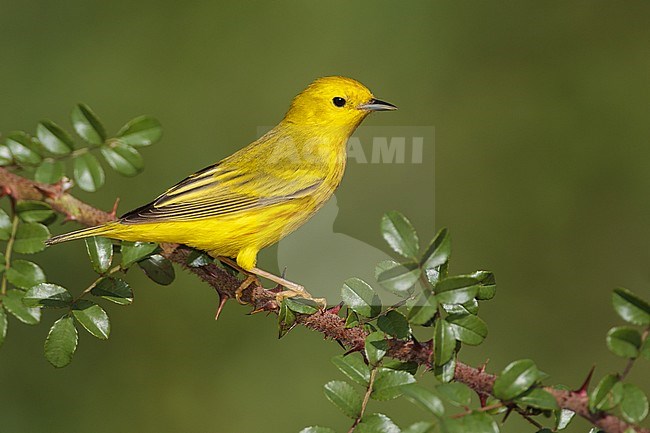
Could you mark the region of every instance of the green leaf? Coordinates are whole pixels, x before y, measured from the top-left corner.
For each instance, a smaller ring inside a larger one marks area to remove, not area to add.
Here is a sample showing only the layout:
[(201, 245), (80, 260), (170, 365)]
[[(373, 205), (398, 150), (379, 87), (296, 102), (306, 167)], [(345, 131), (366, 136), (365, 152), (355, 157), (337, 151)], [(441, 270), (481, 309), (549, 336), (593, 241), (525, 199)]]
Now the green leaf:
[(641, 349), (640, 354), (643, 357), (649, 360), (650, 360), (650, 338), (646, 338)]
[(509, 364), (496, 379), (494, 385), (494, 396), (503, 401), (511, 401), (531, 388), (539, 378), (539, 370), (533, 361), (528, 359), (524, 359), (515, 361)]
[(378, 400), (390, 400), (399, 397), (402, 393), (402, 385), (410, 384), (415, 382), (414, 376), (405, 371), (393, 370), (392, 369), (380, 368), (377, 372), (372, 391), (371, 398)]
[(6, 259), (4, 253), (0, 252), (0, 274), (2, 274), (6, 269)]
[(213, 263), (213, 259), (208, 255), (200, 251), (196, 250), (192, 250), (189, 254), (186, 260), (186, 264), (190, 267), (200, 267), (208, 265)]
[(11, 219), (4, 210), (0, 209), (0, 240), (5, 241), (10, 239), (12, 231), (12, 223)]
[(387, 359), (389, 360), (384, 359), (382, 363), (382, 367), (394, 370), (405, 371), (413, 375), (416, 375), (419, 365), (415, 362), (402, 362), (395, 359)]
[(32, 262), (18, 259), (12, 261), (11, 266), (7, 271), (6, 276), (8, 281), (16, 287), (24, 289), (29, 289), (33, 286), (45, 282), (45, 275), (41, 268), (36, 264)]
[(93, 268), (97, 273), (102, 274), (109, 270), (113, 256), (113, 245), (111, 240), (103, 237), (94, 236), (85, 239), (86, 248)]
[(453, 382), (449, 383), (444, 383), (437, 386), (436, 387), (437, 392), (445, 399), (455, 406), (462, 407), (467, 407), (470, 405), (472, 396), (472, 390), (467, 386), (458, 382)]
[(645, 301), (637, 296), (629, 290), (622, 288), (618, 288), (613, 291), (612, 302), (615, 310), (623, 320), (638, 325), (650, 325), (650, 305)]
[(102, 144), (106, 139), (106, 133), (103, 125), (96, 115), (87, 105), (80, 103), (73, 110), (71, 114), (71, 118), (73, 126), (78, 135), (87, 142), (91, 144), (98, 145)]
[(38, 167), (35, 172), (35, 181), (48, 184), (53, 184), (59, 181), (64, 176), (65, 170), (65, 165), (62, 161), (48, 160), (44, 160)]
[(112, 169), (125, 176), (134, 176), (142, 172), (144, 165), (144, 160), (138, 151), (134, 148), (126, 144), (118, 142), (114, 142), (109, 146), (102, 146), (100, 150), (106, 161)]
[[(2, 305), (0, 303), (0, 347), (1, 347), (6, 337), (7, 330), (8, 326), (7, 317), (4, 309)], [(2, 299), (1, 297), (0, 300)]]
[(391, 419), (385, 415), (378, 413), (364, 416), (361, 422), (357, 426), (354, 431), (356, 433), (400, 433), (399, 427), (393, 423)]
[(644, 392), (636, 386), (631, 384), (623, 384), (623, 396), (620, 405), (622, 415), (625, 420), (631, 423), (639, 423), (645, 419), (648, 414), (649, 406), (648, 400)]
[(45, 249), (45, 242), (50, 236), (49, 230), (43, 225), (39, 223), (25, 223), (19, 225), (16, 234), (16, 236), (13, 248), (15, 252), (26, 254), (36, 253)]
[(590, 412), (605, 411), (612, 409), (620, 403), (623, 397), (623, 385), (616, 374), (609, 374), (602, 379), (599, 383), (592, 391), (589, 396), (589, 408)]
[(451, 253), (451, 240), (447, 229), (443, 227), (436, 235), (428, 247), (423, 255), (421, 263), (422, 268), (429, 269), (435, 268), (447, 262)]
[(463, 304), (442, 304), (443, 309), (449, 314), (456, 314), (465, 315), (470, 314), (477, 315), (479, 307), (478, 301), (475, 299), (471, 299)]
[(381, 229), (383, 237), (392, 249), (399, 254), (408, 258), (416, 258), (419, 248), (419, 242), (417, 234), (410, 222), (404, 215), (396, 211), (389, 211), (383, 217), (381, 223)]
[(377, 319), (377, 324), (378, 328), (387, 334), (399, 339), (406, 339), (410, 336), (411, 330), (408, 322), (405, 316), (396, 310), (391, 310)]
[(149, 278), (155, 282), (162, 285), (169, 285), (175, 280), (175, 272), (171, 261), (159, 254), (154, 254), (147, 258), (138, 262), (138, 266), (142, 269)]
[(103, 298), (119, 305), (130, 305), (133, 301), (133, 290), (127, 282), (119, 278), (105, 277), (100, 280), (91, 290), (92, 294)]
[(286, 298), (287, 307), (296, 313), (310, 315), (316, 313), (318, 310), (318, 304), (312, 300), (308, 299), (300, 298), (291, 299), (293, 298)]
[(381, 302), (378, 296), (372, 288), (365, 282), (358, 278), (350, 278), (344, 282), (341, 293), (344, 303), (355, 312), (366, 317), (374, 317), (380, 313), (381, 309)]
[(57, 320), (51, 328), (45, 341), (44, 350), (46, 359), (55, 367), (60, 368), (69, 364), (76, 350), (78, 341), (78, 334), (73, 321), (72, 317), (66, 315)]
[(121, 253), (122, 257), (121, 264), (122, 268), (127, 268), (138, 261), (146, 257), (152, 253), (158, 248), (158, 244), (145, 242), (135, 242), (123, 241), (121, 244)]
[(375, 365), (383, 358), (386, 353), (388, 349), (388, 342), (386, 341), (384, 333), (380, 331), (370, 333), (366, 338), (365, 343), (365, 352), (366, 358), (370, 364)]
[(41, 315), (41, 310), (38, 308), (28, 307), (24, 305), (23, 301), (24, 291), (9, 289), (5, 296), (0, 298), (6, 310), (23, 323), (30, 325), (34, 325), (39, 323)]
[(435, 427), (432, 423), (421, 421), (423, 422), (418, 422), (411, 425), (404, 430), (402, 430), (402, 433), (433, 433)]
[(359, 320), (358, 315), (354, 312), (348, 309), (345, 324), (345, 328), (351, 328), (359, 325)]
[(100, 188), (105, 183), (105, 175), (104, 171), (96, 157), (90, 153), (87, 152), (75, 157), (73, 165), (74, 169), (73, 173), (75, 181), (80, 188), (85, 191), (93, 192)]
[(429, 411), (436, 416), (440, 417), (444, 415), (444, 407), (441, 399), (428, 389), (416, 383), (410, 383), (401, 386), (401, 391), (406, 398), (418, 405), (424, 409)]
[(441, 366), (447, 363), (453, 356), (456, 346), (456, 341), (454, 332), (450, 324), (444, 319), (440, 319), (435, 322), (434, 329), (433, 345), (434, 353), (434, 362), (436, 366)]
[(422, 294), (416, 304), (410, 307), (407, 317), (408, 322), (413, 325), (423, 325), (428, 323), (434, 316), (437, 312), (437, 301), (435, 295), (431, 294)]
[(634, 328), (622, 326), (624, 327), (615, 327), (610, 329), (607, 335), (606, 340), (608, 348), (616, 355), (626, 358), (634, 358), (638, 357), (642, 341), (641, 334)]
[(295, 326), (296, 322), (296, 317), (293, 311), (287, 306), (286, 299), (281, 302), (278, 317), (278, 323), (279, 333), (278, 338), (281, 338), (285, 335)]
[(49, 283), (41, 283), (34, 286), (26, 292), (23, 298), (23, 303), (28, 307), (43, 307), (60, 308), (67, 307), (71, 304), (73, 299), (70, 293), (64, 287)]
[(19, 164), (35, 166), (41, 162), (42, 158), (35, 150), (35, 147), (31, 138), (25, 133), (21, 131), (15, 131), (10, 133), (9, 133), (5, 139), (5, 143), (11, 152), (14, 158)]
[(477, 299), (482, 300), (490, 300), (495, 296), (496, 292), (496, 284), (495, 277), (493, 273), (488, 271), (477, 271), (469, 275), (479, 281), (479, 288), (477, 296)]
[(110, 332), (110, 324), (109, 319), (105, 311), (100, 306), (93, 302), (82, 299), (76, 302), (73, 306), (72, 312), (75, 319), (92, 335), (99, 339), (103, 340), (108, 339)]
[(351, 385), (343, 381), (331, 381), (324, 385), (324, 392), (327, 398), (347, 416), (354, 419), (358, 417), (361, 412), (362, 400), (358, 393), (354, 389)]
[(336, 433), (335, 431), (330, 428), (317, 426), (310, 426), (300, 431), (299, 433)]
[(435, 286), (436, 297), (439, 303), (448, 304), (462, 304), (474, 298), (478, 293), (479, 286), (478, 281), (474, 278), (466, 276), (456, 276), (440, 280)]
[(455, 419), (451, 418), (445, 418), (441, 420), (441, 431), (445, 433), (499, 433), (499, 427), (490, 415), (480, 412), (475, 412), (460, 418)]
[(456, 362), (456, 358), (452, 357), (447, 363), (441, 366), (434, 366), (433, 372), (436, 378), (443, 383), (448, 383), (454, 378)]
[(370, 377), (370, 370), (360, 357), (351, 354), (346, 356), (339, 355), (332, 358), (332, 363), (345, 375), (350, 379), (360, 385), (367, 387)]
[(162, 137), (162, 129), (160, 123), (154, 118), (146, 116), (140, 116), (133, 119), (121, 128), (117, 135), (123, 143), (136, 147), (147, 146), (156, 142)]
[(548, 392), (540, 388), (533, 388), (516, 398), (515, 402), (519, 403), (526, 406), (544, 410), (559, 410), (558, 404), (555, 398)]
[(21, 220), (28, 223), (41, 222), (47, 224), (54, 221), (56, 218), (56, 214), (48, 204), (42, 201), (30, 200), (25, 200), (16, 202), (15, 210)]
[(446, 318), (447, 321), (450, 325), (456, 339), (469, 345), (478, 345), (487, 337), (487, 325), (483, 320), (476, 316), (470, 314), (468, 315), (451, 315)]
[(55, 155), (67, 155), (72, 151), (74, 144), (70, 136), (66, 132), (53, 122), (48, 120), (44, 120), (37, 125), (36, 134), (37, 137), (42, 146), (49, 152)]
[(562, 409), (559, 411), (555, 411), (556, 422), (555, 425), (556, 426), (555, 431), (563, 430), (567, 427), (575, 415), (575, 412), (567, 409)]
[(13, 157), (10, 150), (9, 149), (6, 145), (0, 145), (0, 166), (5, 166), (9, 165), (13, 163)]
[[(392, 293), (402, 297), (408, 297), (410, 289), (415, 285), (421, 275), (421, 271), (416, 263), (409, 263), (399, 264), (394, 262), (391, 267), (381, 272), (377, 277), (378, 283), (387, 290)], [(379, 264), (388, 264), (386, 261)]]

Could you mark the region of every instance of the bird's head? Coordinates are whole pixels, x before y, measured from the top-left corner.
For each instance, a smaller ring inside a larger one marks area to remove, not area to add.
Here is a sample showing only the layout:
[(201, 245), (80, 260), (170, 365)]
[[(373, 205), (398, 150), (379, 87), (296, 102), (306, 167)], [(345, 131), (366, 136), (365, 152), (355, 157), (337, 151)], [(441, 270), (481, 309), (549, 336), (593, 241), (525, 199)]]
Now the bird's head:
[(348, 130), (350, 134), (368, 114), (374, 111), (396, 110), (397, 107), (389, 103), (376, 99), (370, 91), (364, 85), (353, 79), (339, 76), (331, 76), (317, 79), (313, 82), (303, 91), (295, 97), (285, 117), (285, 121), (298, 125), (313, 126), (326, 129), (333, 127)]

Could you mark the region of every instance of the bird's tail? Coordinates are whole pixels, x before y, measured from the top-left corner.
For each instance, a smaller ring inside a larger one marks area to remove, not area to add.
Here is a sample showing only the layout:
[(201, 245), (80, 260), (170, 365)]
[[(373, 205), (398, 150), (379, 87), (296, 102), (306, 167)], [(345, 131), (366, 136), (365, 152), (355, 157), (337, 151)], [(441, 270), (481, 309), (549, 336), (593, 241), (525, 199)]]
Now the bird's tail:
[(52, 237), (44, 242), (47, 246), (51, 245), (78, 239), (87, 238), (86, 237), (107, 235), (113, 231), (114, 226), (116, 223), (112, 222), (114, 223), (110, 223), (98, 226), (87, 228), (82, 229), (59, 235)]

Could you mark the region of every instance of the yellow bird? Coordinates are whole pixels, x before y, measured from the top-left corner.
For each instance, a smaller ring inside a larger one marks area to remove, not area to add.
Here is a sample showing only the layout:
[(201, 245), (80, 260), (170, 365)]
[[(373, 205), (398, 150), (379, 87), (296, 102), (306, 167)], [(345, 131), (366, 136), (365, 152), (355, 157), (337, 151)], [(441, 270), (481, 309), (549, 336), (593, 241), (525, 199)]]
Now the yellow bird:
[(247, 273), (267, 278), (301, 295), (306, 295), (302, 287), (255, 267), (258, 252), (283, 238), (304, 223), (326, 203), (340, 183), (345, 169), (347, 140), (367, 115), (373, 111), (396, 110), (396, 106), (375, 98), (367, 88), (356, 80), (339, 76), (318, 78), (295, 97), (283, 120), (262, 137), (228, 157), (187, 177), (151, 202), (126, 214), (116, 221), (52, 237), (47, 245), (92, 236), (99, 236), (130, 241), (164, 242), (184, 244), (207, 252), (214, 258), (236, 258), (236, 264)]

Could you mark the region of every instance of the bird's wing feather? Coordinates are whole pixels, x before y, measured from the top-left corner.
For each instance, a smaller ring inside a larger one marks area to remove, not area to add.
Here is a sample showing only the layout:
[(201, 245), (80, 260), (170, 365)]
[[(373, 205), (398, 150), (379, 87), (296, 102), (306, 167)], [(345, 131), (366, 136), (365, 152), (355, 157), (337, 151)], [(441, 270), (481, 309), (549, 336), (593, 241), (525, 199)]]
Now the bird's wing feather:
[(308, 196), (322, 184), (323, 179), (306, 170), (302, 173), (292, 173), (289, 179), (268, 169), (260, 168), (253, 172), (228, 165), (217, 164), (206, 168), (188, 177), (171, 188), (152, 202), (122, 216), (121, 222), (127, 224), (149, 223), (167, 221), (186, 221), (227, 215), (246, 210), (265, 207), (302, 197)]

